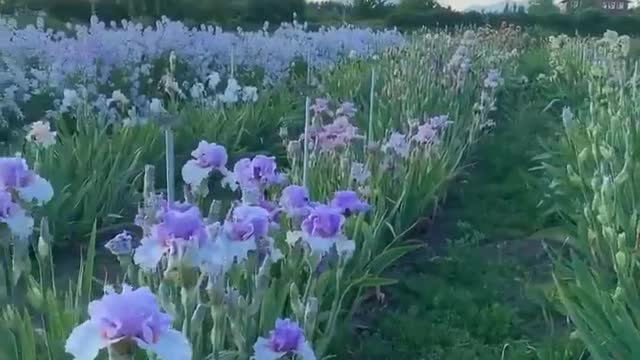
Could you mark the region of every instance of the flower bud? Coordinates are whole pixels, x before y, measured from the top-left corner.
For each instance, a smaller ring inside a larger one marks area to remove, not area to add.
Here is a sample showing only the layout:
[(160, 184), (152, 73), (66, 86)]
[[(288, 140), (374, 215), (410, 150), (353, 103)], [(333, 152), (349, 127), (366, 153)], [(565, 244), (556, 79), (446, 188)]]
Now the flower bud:
[(613, 300), (616, 301), (620, 301), (624, 293), (622, 288), (619, 286), (617, 286), (614, 292), (613, 296)]
[(316, 297), (310, 297), (307, 301), (305, 308), (304, 315), (304, 319), (305, 329), (307, 333), (312, 333), (315, 328), (316, 321), (318, 312), (318, 301)]
[(155, 191), (155, 167), (152, 165), (145, 165), (144, 177), (143, 194), (145, 200), (145, 204), (149, 205), (154, 199)]
[(291, 307), (297, 319), (301, 319), (304, 315), (305, 309), (301, 301), (300, 294), (296, 284), (292, 283), (290, 286), (290, 299)]
[(618, 251), (615, 256), (616, 261), (616, 265), (617, 263), (619, 269), (626, 269), (626, 268), (628, 264), (628, 259), (627, 254), (621, 251)]
[(279, 134), (280, 138), (285, 139), (288, 137), (288, 130), (286, 126), (282, 126), (284, 127), (280, 127), (279, 132)]
[(589, 157), (589, 153), (588, 148), (584, 147), (580, 152), (578, 156), (578, 160), (579, 164), (583, 165), (588, 159)]
[(26, 295), (28, 301), (31, 306), (38, 310), (42, 309), (42, 306), (44, 302), (44, 297), (41, 290), (40, 291), (40, 286), (36, 280), (32, 277), (30, 277)]
[(191, 328), (198, 332), (202, 331), (202, 325), (206, 316), (207, 316), (208, 311), (208, 306), (207, 306), (203, 304), (198, 304), (191, 318)]
[(50, 242), (51, 244), (51, 235), (49, 231), (48, 222), (46, 217), (42, 217), (40, 225), (40, 235), (38, 240), (37, 249), (40, 260), (44, 260), (47, 259), (51, 251)]

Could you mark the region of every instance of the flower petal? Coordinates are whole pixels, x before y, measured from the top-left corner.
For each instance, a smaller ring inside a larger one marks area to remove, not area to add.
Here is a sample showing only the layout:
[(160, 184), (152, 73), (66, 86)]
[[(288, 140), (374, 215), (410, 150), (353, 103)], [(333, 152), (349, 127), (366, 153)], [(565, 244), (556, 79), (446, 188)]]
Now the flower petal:
[(182, 167), (182, 177), (184, 182), (194, 187), (200, 186), (206, 178), (207, 179), (212, 169), (213, 168), (205, 168), (198, 166), (197, 161), (195, 160), (190, 160)]
[(53, 197), (54, 191), (50, 183), (45, 179), (37, 175), (35, 175), (32, 182), (28, 186), (22, 187), (17, 189), (20, 197), (26, 201), (30, 202), (34, 200), (41, 204), (48, 202)]
[(257, 250), (257, 245), (255, 240), (252, 236), (250, 239), (243, 241), (228, 241), (226, 245), (228, 257), (232, 263), (235, 258), (239, 263), (247, 259), (249, 252), (252, 251)]
[(139, 247), (135, 251), (134, 258), (134, 262), (138, 265), (144, 269), (149, 270), (154, 270), (168, 249), (161, 244), (161, 243), (150, 238), (143, 238)]
[(268, 339), (260, 337), (253, 346), (254, 354), (253, 360), (275, 360), (279, 359), (287, 353), (281, 352), (274, 352), (269, 346)]
[(73, 356), (75, 360), (92, 360), (96, 358), (100, 350), (104, 348), (108, 345), (108, 341), (101, 336), (100, 326), (90, 321), (86, 321), (75, 328), (67, 339), (65, 346), (65, 351)]
[(296, 352), (302, 359), (303, 360), (316, 360), (316, 356), (311, 346), (308, 341), (304, 341)]
[(179, 331), (173, 329), (169, 329), (159, 334), (158, 338), (152, 343), (148, 343), (136, 338), (136, 341), (139, 347), (150, 352), (155, 353), (160, 360), (192, 360), (192, 350), (191, 345), (186, 337)]
[(304, 235), (303, 239), (309, 246), (312, 252), (317, 253), (323, 255), (329, 252), (336, 242), (335, 239)]
[(17, 237), (22, 239), (27, 238), (33, 233), (34, 221), (32, 217), (28, 216), (26, 212), (22, 209), (18, 209), (14, 214), (4, 220), (12, 234)]
[(286, 240), (285, 238), (286, 243), (290, 245), (291, 246), (295, 245), (301, 238), (303, 234), (302, 231), (288, 231), (286, 235)]
[(354, 241), (344, 238), (337, 241), (336, 242), (336, 249), (338, 253), (339, 254), (348, 258), (350, 258), (353, 253), (356, 249), (356, 245)]

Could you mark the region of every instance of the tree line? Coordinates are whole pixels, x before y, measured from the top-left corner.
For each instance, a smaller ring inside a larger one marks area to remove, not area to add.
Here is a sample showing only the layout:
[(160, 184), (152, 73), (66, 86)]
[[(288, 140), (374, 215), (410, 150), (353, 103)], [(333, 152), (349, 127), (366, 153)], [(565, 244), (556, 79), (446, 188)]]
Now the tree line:
[(349, 5), (333, 2), (310, 3), (304, 0), (0, 0), (0, 12), (11, 13), (26, 11), (42, 11), (61, 21), (85, 21), (94, 13), (105, 21), (127, 18), (141, 21), (154, 19), (162, 15), (192, 24), (209, 23), (232, 29), (240, 26), (246, 29), (259, 28), (267, 21), (274, 25), (292, 20), (294, 14), (299, 21), (307, 21), (311, 28), (323, 25), (338, 25), (344, 23), (352, 23), (374, 27), (384, 27), (395, 26), (402, 30), (409, 30), (421, 27), (445, 27), (494, 25), (499, 26), (504, 22), (529, 28), (538, 27), (554, 32), (594, 35), (609, 29), (628, 34), (640, 35), (640, 16), (637, 12), (622, 16), (612, 16), (597, 7), (597, 1), (582, 1), (580, 8), (570, 14), (562, 14), (552, 0), (531, 0), (527, 10), (523, 5), (507, 4), (501, 13), (460, 12), (441, 6), (436, 0), (402, 0), (396, 5), (383, 0), (355, 0)]

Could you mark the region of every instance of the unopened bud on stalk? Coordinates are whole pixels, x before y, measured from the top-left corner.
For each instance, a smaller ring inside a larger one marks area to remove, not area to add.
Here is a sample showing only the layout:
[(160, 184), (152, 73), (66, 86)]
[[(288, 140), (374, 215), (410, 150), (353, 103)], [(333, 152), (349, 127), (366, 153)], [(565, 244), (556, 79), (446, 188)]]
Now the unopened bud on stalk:
[(202, 325), (206, 316), (207, 316), (208, 310), (208, 306), (207, 306), (203, 304), (198, 304), (191, 318), (191, 329), (196, 330), (194, 331), (201, 332), (202, 330)]
[(577, 186), (580, 186), (581, 182), (581, 180), (577, 173), (575, 171), (573, 167), (570, 164), (566, 166), (566, 170), (568, 175), (568, 177), (571, 183)]
[(626, 182), (629, 178), (629, 169), (628, 171), (629, 165), (629, 161), (625, 160), (624, 166), (623, 167), (619, 173), (614, 179), (614, 185), (616, 186), (620, 186)]
[(606, 239), (611, 241), (615, 241), (617, 240), (617, 236), (613, 228), (609, 226), (604, 226), (602, 232)]
[(222, 205), (221, 201), (213, 199), (211, 203), (209, 209), (208, 216), (208, 220), (212, 223), (221, 218)]
[(603, 159), (608, 161), (609, 160), (613, 157), (613, 149), (608, 145), (600, 145), (599, 149), (601, 154), (602, 154)]
[(175, 72), (177, 60), (177, 57), (175, 51), (171, 51), (169, 58), (169, 69), (172, 74), (176, 73)]
[(614, 292), (613, 296), (613, 300), (618, 302), (623, 295), (623, 289), (619, 286), (617, 286)]
[(622, 270), (627, 268), (628, 262), (628, 258), (626, 253), (621, 251), (618, 251), (615, 256), (617, 267)]
[(604, 200), (613, 199), (614, 195), (614, 188), (610, 177), (606, 175), (603, 179), (601, 190), (602, 198)]
[(589, 153), (588, 148), (586, 148), (586, 147), (582, 149), (578, 155), (578, 160), (579, 164), (583, 164), (587, 161), (589, 157)]
[(303, 318), (305, 310), (305, 309), (301, 301), (300, 294), (298, 289), (295, 283), (292, 283), (290, 287), (290, 301), (293, 312), (298, 319)]
[(42, 261), (43, 260), (47, 259), (50, 253), (51, 249), (50, 245), (51, 241), (51, 235), (49, 231), (48, 222), (46, 217), (42, 217), (40, 225), (40, 234), (37, 245), (38, 255)]
[(36, 280), (32, 277), (30, 277), (26, 295), (28, 301), (31, 306), (40, 311), (44, 302), (44, 298), (41, 289), (40, 291), (40, 286)]
[(624, 233), (620, 233), (617, 237), (617, 245), (619, 249), (626, 249), (627, 245), (626, 236)]
[(287, 152), (289, 157), (291, 158), (295, 158), (299, 156), (301, 151), (301, 145), (300, 141), (296, 140), (292, 141), (291, 140), (287, 146)]
[(152, 200), (155, 194), (155, 167), (152, 165), (146, 165), (145, 168), (144, 174), (143, 195), (145, 200), (145, 204), (149, 204)]
[(288, 131), (287, 127), (283, 126), (284, 127), (280, 127), (279, 132), (279, 134), (280, 138), (284, 139), (288, 138)]
[(312, 333), (312, 331), (315, 327), (318, 311), (318, 301), (316, 297), (310, 297), (307, 301), (305, 308), (304, 315), (304, 321), (305, 327), (309, 327), (308, 333)]

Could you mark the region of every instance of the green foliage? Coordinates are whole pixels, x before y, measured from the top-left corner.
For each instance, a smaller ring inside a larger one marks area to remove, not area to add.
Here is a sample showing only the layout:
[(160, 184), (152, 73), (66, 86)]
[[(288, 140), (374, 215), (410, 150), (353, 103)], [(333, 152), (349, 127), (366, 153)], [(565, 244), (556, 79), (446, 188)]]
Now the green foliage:
[(553, 14), (557, 14), (561, 11), (555, 4), (552, 0), (532, 0), (529, 5), (528, 12), (533, 15), (540, 16), (547, 16)]
[[(569, 43), (559, 46), (560, 42), (552, 41), (552, 54), (557, 59), (556, 82), (571, 76), (587, 80), (587, 95), (561, 114), (563, 128), (557, 140), (548, 140), (548, 151), (540, 158), (550, 182), (549, 195), (557, 204), (557, 210), (566, 220), (566, 232), (571, 235), (565, 242), (570, 246), (569, 251), (557, 248), (554, 252), (555, 265), (554, 278), (560, 298), (576, 330), (575, 335), (585, 343), (594, 360), (635, 358), (640, 355), (638, 319), (640, 312), (638, 305), (638, 262), (636, 248), (638, 236), (638, 169), (639, 129), (635, 119), (638, 115), (637, 69), (625, 59), (629, 48), (629, 39), (610, 32), (598, 42), (563, 39)], [(597, 48), (606, 65), (595, 65), (590, 56), (575, 57), (576, 51)], [(621, 74), (614, 80), (611, 74)], [(571, 63), (578, 66), (564, 66)]]
[[(358, 322), (364, 325), (357, 327), (357, 341), (341, 342), (336, 345), (341, 347), (339, 358), (389, 359), (393, 358), (455, 360), (492, 360), (496, 359), (515, 360), (577, 360), (581, 349), (579, 344), (571, 343), (565, 330), (559, 329), (553, 330), (553, 325), (540, 318), (538, 304), (533, 299), (526, 296), (527, 278), (530, 270), (519, 264), (521, 260), (511, 258), (505, 259), (500, 248), (484, 247), (456, 242), (461, 245), (450, 245), (447, 256), (437, 256), (425, 261), (425, 254), (409, 266), (402, 267), (402, 271), (411, 275), (404, 276), (399, 284), (391, 288), (387, 294), (388, 304), (383, 307), (370, 304), (373, 309), (362, 315)], [(353, 335), (345, 335), (344, 339), (351, 339)], [(489, 256), (493, 261), (485, 261)]]
[(266, 21), (277, 24), (284, 22), (291, 22), (296, 14), (298, 20), (304, 19), (305, 15), (306, 4), (305, 0), (248, 0), (246, 19), (250, 22), (259, 23)]

